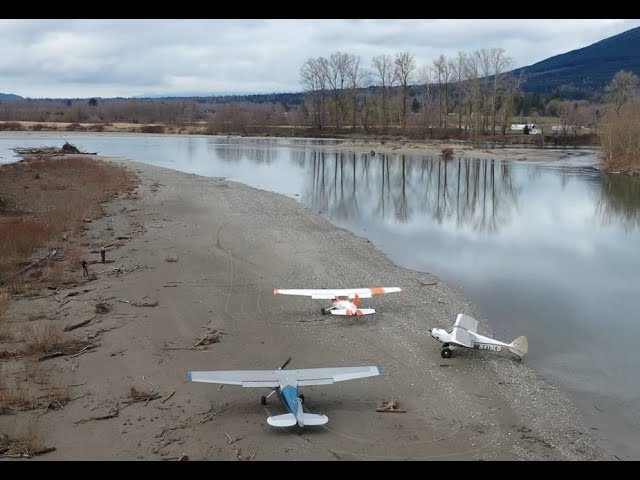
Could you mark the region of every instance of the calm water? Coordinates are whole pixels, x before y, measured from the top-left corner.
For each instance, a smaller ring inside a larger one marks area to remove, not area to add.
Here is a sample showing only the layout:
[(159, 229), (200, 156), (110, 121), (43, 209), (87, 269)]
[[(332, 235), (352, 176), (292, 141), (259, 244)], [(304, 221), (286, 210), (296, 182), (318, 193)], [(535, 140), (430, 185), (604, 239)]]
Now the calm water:
[(124, 157), (200, 175), (227, 177), (256, 187), (282, 193), (327, 216), (333, 223), (368, 238), (400, 266), (432, 273), (459, 287), (486, 314), (498, 336), (506, 340), (522, 334), (529, 338), (530, 351), (525, 361), (562, 388), (571, 393), (593, 432), (603, 437), (604, 445), (623, 459), (640, 459), (640, 363), (638, 302), (640, 298), (640, 179), (601, 175), (592, 166), (596, 161), (594, 151), (567, 150), (568, 157), (560, 162), (480, 160), (441, 162), (437, 157), (333, 153), (330, 142), (315, 140), (247, 139), (212, 137), (57, 134), (9, 134), (0, 135), (0, 163), (13, 160), (10, 148), (18, 146), (60, 146), (68, 140), (82, 150)]

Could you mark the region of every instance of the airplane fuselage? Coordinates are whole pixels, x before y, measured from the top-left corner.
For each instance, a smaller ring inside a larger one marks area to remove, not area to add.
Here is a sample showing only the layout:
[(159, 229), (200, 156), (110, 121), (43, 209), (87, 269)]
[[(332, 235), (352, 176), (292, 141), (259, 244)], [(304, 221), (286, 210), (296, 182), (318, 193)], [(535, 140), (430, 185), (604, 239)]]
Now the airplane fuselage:
[(298, 409), (298, 391), (296, 387), (292, 385), (284, 385), (279, 387), (278, 388), (277, 393), (278, 397), (290, 413), (297, 417)]
[[(500, 352), (503, 347), (509, 347), (509, 344), (476, 333), (470, 332), (469, 333), (473, 341), (473, 349), (486, 350), (497, 352)], [(434, 328), (430, 331), (432, 336), (443, 343), (451, 343), (457, 345), (456, 343), (451, 341), (452, 334), (443, 329)]]
[(357, 314), (357, 306), (351, 301), (347, 299), (337, 298), (332, 301), (332, 307), (329, 308), (340, 310), (345, 310), (353, 315)]

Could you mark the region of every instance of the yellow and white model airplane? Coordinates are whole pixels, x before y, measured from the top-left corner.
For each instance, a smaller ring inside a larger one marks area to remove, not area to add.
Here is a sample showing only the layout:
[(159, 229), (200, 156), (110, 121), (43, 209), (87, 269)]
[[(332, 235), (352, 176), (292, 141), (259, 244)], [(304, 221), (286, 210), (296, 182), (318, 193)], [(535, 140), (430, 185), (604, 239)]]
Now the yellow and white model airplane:
[(372, 287), (370, 288), (340, 289), (275, 289), (273, 294), (305, 296), (315, 299), (320, 299), (333, 300), (330, 307), (321, 309), (322, 315), (326, 314), (352, 316), (366, 315), (375, 313), (375, 309), (369, 308), (359, 308), (359, 302), (361, 298), (370, 298), (375, 295), (398, 292), (402, 289), (398, 287)]

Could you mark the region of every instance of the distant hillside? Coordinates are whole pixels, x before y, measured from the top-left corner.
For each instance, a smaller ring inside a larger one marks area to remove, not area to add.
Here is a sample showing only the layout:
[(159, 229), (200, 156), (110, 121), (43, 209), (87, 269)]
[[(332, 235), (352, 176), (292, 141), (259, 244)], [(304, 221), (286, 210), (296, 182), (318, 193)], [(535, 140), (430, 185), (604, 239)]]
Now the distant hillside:
[(514, 70), (515, 74), (524, 73), (527, 79), (523, 87), (524, 91), (548, 94), (558, 91), (562, 96), (573, 98), (582, 98), (594, 95), (598, 96), (603, 93), (605, 88), (618, 70), (628, 70), (640, 75), (640, 26), (612, 37), (603, 40), (586, 47), (546, 59), (533, 65)]
[[(301, 104), (303, 100), (303, 93), (267, 93), (265, 94), (224, 95), (210, 96), (192, 96), (170, 97), (155, 96), (153, 97), (136, 97), (134, 99), (155, 102), (160, 101), (189, 100), (201, 103), (220, 103), (241, 102), (262, 104), (263, 103), (280, 103), (284, 105), (293, 106)], [(110, 102), (113, 99), (103, 99)]]
[(16, 95), (12, 94), (8, 94), (0, 93), (0, 101), (5, 100), (19, 100), (23, 99), (23, 97)]

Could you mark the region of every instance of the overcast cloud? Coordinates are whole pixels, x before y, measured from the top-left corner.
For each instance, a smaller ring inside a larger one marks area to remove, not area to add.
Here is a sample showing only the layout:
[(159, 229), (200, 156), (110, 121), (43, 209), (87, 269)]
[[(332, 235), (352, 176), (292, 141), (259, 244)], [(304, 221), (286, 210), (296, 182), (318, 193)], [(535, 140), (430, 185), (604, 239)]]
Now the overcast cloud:
[(0, 57), (0, 91), (33, 98), (126, 97), (145, 95), (210, 95), (301, 91), (299, 69), (308, 58), (330, 55), (338, 51), (360, 56), (368, 67), (372, 56), (407, 51), (414, 53), (418, 65), (429, 64), (441, 54), (454, 57), (458, 51), (471, 52), (476, 49), (502, 47), (514, 61), (514, 68), (529, 65), (552, 56), (580, 48), (640, 25), (640, 20), (567, 19), (553, 20), (508, 20), (452, 19), (448, 20), (392, 19), (229, 20), (225, 19), (169, 20), (74, 20), (0, 20), (0, 43), (3, 47)]

